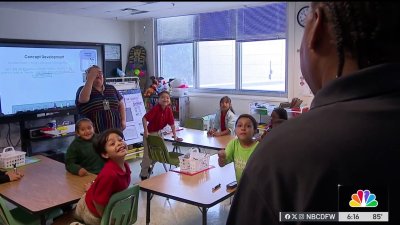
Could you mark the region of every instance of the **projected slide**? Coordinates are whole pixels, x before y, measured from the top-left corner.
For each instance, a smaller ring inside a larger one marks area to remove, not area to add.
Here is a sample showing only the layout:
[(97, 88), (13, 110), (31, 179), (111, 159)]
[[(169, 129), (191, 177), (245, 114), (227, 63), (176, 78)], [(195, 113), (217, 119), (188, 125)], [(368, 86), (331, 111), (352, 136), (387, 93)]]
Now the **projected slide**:
[(97, 65), (98, 61), (98, 54), (96, 49), (74, 48), (40, 48), (18, 47), (0, 47), (0, 74), (1, 80), (0, 85), (1, 109), (4, 114), (12, 114), (21, 111), (31, 111), (35, 110), (59, 107), (67, 107), (75, 105), (75, 95), (78, 88), (84, 84), (85, 74), (85, 70), (92, 65)]

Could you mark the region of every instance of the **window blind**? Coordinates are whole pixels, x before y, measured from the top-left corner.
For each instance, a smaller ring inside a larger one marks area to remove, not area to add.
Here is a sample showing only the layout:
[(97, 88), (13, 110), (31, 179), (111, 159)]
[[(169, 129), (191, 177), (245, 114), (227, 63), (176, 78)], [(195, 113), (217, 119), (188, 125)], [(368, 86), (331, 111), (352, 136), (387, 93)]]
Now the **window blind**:
[(272, 3), (264, 6), (248, 8), (243, 8), (238, 10), (237, 33), (236, 40), (241, 41), (249, 41), (266, 40), (284, 38), (286, 37), (286, 25), (287, 27), (286, 11), (287, 3)]
[(287, 17), (286, 13), (287, 3), (271, 3), (263, 6), (255, 7), (251, 7), (207, 13), (203, 13), (192, 15), (174, 17), (170, 17), (157, 19), (157, 41), (159, 45), (166, 44), (186, 43), (196, 41), (230, 40), (245, 41), (269, 40), (286, 38)]
[(179, 43), (190, 42), (194, 41), (196, 37), (195, 33), (195, 29), (196, 15), (186, 15), (188, 16), (183, 16), (163, 18), (157, 19), (157, 40), (158, 44), (170, 44)]
[(199, 14), (198, 19), (199, 28), (198, 35), (199, 33), (198, 41), (226, 40), (234, 40), (236, 31), (235, 29), (236, 21), (236, 10), (224, 10), (226, 11), (207, 13), (203, 13)]

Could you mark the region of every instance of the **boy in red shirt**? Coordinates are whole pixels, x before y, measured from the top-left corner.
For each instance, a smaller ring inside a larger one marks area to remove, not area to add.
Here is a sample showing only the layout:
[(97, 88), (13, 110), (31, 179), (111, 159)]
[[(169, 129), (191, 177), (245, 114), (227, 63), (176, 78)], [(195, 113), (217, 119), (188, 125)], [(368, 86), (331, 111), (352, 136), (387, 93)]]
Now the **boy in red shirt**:
[(140, 176), (142, 180), (149, 178), (149, 173), (151, 169), (150, 166), (152, 163), (149, 157), (149, 152), (147, 144), (147, 139), (148, 135), (162, 136), (161, 131), (166, 125), (170, 125), (175, 141), (182, 140), (176, 136), (176, 131), (173, 114), (172, 110), (170, 106), (171, 101), (169, 92), (165, 91), (159, 92), (159, 99), (157, 104), (148, 112), (144, 115), (142, 120), (144, 129), (143, 140), (144, 149), (144, 153), (143, 158), (141, 164), (141, 171)]
[(87, 189), (87, 193), (82, 196), (76, 207), (75, 214), (75, 218), (87, 224), (95, 225), (100, 224), (104, 210), (109, 201), (109, 200), (114, 193), (124, 190), (129, 186), (131, 179), (131, 171), (128, 164), (125, 162), (125, 158), (128, 148), (124, 140), (122, 131), (118, 129), (108, 129), (101, 134), (95, 146), (96, 152), (106, 161), (103, 168), (93, 182)]

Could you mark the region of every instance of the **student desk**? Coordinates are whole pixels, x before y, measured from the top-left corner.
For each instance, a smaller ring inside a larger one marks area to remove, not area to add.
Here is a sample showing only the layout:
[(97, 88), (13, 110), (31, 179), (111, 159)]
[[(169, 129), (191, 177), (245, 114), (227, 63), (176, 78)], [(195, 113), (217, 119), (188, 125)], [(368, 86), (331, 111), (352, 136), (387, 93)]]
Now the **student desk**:
[[(194, 175), (187, 175), (179, 173), (173, 171), (169, 171), (160, 175), (152, 177), (139, 183), (140, 189), (147, 192), (146, 219), (146, 224), (150, 224), (150, 207), (151, 195), (153, 194), (176, 200), (182, 202), (197, 206), (199, 207), (202, 214), (202, 224), (207, 225), (207, 209), (234, 195), (234, 190), (230, 191), (226, 190), (226, 185), (233, 181), (236, 181), (235, 172), (233, 163), (229, 163), (223, 167), (219, 167), (218, 162), (218, 157), (216, 154), (210, 157), (210, 164), (215, 167), (205, 171)], [(220, 183), (220, 188), (215, 191), (211, 190)]]
[(41, 155), (38, 155), (33, 157), (40, 158), (39, 162), (23, 166), (17, 169), (24, 172), (24, 176), (21, 180), (5, 183), (0, 185), (0, 195), (12, 203), (24, 209), (33, 214), (37, 214), (41, 215), (41, 223), (45, 225), (45, 213), (55, 208), (71, 204), (78, 202), (81, 197), (84, 193), (84, 185), (93, 181), (96, 177), (96, 175), (92, 174), (82, 177), (67, 172), (64, 164)]
[[(183, 129), (176, 132), (177, 136), (184, 139), (179, 143), (182, 143), (198, 147), (208, 148), (217, 150), (224, 149), (227, 145), (232, 139), (236, 139), (234, 135), (227, 135), (215, 137), (208, 136), (206, 131), (199, 130), (187, 128), (183, 128)], [(174, 138), (172, 136), (172, 132), (169, 133), (164, 135), (163, 136), (164, 140), (174, 142)]]

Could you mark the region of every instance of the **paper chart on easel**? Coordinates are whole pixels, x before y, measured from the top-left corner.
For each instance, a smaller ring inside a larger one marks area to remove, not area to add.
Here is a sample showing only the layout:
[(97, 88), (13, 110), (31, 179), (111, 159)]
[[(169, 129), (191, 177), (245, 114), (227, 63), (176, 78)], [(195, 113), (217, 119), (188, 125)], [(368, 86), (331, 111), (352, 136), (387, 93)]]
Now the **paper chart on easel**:
[(132, 89), (128, 90), (120, 90), (121, 95), (124, 97), (125, 106), (126, 110), (126, 128), (124, 131), (125, 140), (128, 144), (132, 144), (142, 142), (144, 138), (139, 134), (143, 132), (143, 126), (142, 119), (146, 112), (143, 100), (140, 89)]

